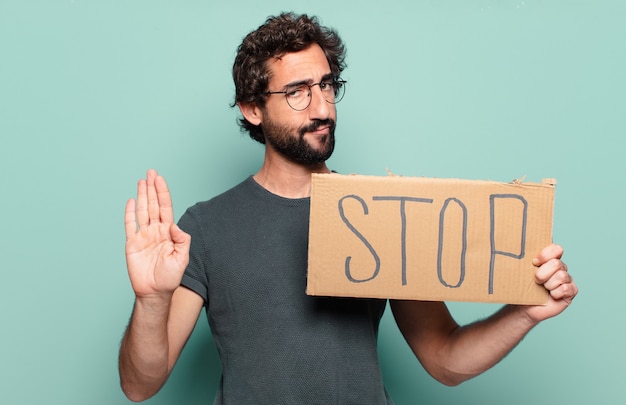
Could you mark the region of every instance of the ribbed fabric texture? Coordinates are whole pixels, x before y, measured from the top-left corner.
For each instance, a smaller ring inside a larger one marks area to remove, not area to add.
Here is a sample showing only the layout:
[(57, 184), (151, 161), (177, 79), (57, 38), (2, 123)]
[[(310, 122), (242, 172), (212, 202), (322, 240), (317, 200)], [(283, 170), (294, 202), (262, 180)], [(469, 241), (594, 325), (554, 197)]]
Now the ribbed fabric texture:
[(208, 318), (221, 359), (223, 376), (214, 404), (360, 404), (391, 404), (382, 382), (376, 347), (379, 322), (386, 304), (385, 300), (352, 299), (312, 297), (305, 295), (310, 199), (288, 199), (269, 193), (250, 177), (239, 185), (210, 201), (199, 203), (188, 209), (179, 222), (180, 227), (192, 236), (190, 259), (182, 284), (200, 294), (205, 300)]

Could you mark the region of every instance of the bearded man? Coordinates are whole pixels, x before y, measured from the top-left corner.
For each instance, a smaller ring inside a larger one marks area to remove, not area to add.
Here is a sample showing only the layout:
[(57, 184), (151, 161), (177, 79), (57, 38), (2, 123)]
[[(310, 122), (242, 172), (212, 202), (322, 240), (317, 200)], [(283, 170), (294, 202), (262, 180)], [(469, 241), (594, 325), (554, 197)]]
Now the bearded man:
[[(265, 158), (259, 171), (225, 193), (189, 208), (175, 225), (170, 195), (165, 180), (152, 169), (138, 184), (137, 199), (128, 200), (125, 216), (127, 269), (136, 298), (132, 316), (121, 345), (119, 363), (122, 388), (130, 400), (139, 401), (153, 396), (165, 383), (195, 325), (201, 310), (205, 309), (221, 361), (222, 379), (214, 404), (392, 404), (383, 384), (376, 347), (379, 325), (387, 300), (314, 297), (305, 295), (306, 282), (311, 173), (330, 173), (326, 163), (333, 151), (337, 116), (336, 105), (342, 98), (346, 84), (339, 76), (345, 67), (343, 42), (334, 30), (321, 26), (316, 18), (288, 13), (270, 18), (241, 42), (234, 64), (235, 102), (242, 114), (240, 125), (257, 141), (265, 144)], [(408, 344), (430, 375), (447, 385), (456, 385), (485, 371), (502, 359), (536, 324), (565, 310), (578, 291), (561, 258), (562, 247), (550, 244), (536, 256), (537, 280), (551, 292), (547, 306), (506, 306), (486, 320), (459, 327), (443, 302), (389, 301), (394, 317)]]

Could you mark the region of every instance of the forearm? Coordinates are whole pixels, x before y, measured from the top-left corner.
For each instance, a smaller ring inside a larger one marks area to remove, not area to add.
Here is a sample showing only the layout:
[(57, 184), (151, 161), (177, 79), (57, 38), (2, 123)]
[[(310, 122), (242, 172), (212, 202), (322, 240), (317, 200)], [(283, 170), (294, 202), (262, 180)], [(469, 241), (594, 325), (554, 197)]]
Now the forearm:
[(536, 324), (526, 313), (523, 307), (508, 305), (490, 317), (466, 326), (456, 328), (441, 347), (439, 353), (439, 362), (443, 367), (443, 382), (449, 385), (456, 385), (480, 374), (494, 366), (512, 350)]
[(462, 327), (458, 325), (443, 302), (425, 301), (390, 300), (391, 308), (398, 326), (410, 347), (428, 372), (436, 379), (446, 385), (457, 385), (464, 381), (480, 374), (492, 367), (509, 353), (536, 324), (558, 314), (570, 305), (579, 290), (567, 270), (567, 266), (560, 259), (564, 250), (558, 245), (550, 245), (541, 251), (533, 262), (538, 268), (536, 275), (537, 282), (544, 286), (549, 293), (547, 305), (525, 306), (508, 305), (487, 319)]
[(160, 389), (167, 379), (171, 368), (168, 359), (168, 342), (167, 325), (169, 313), (170, 301), (166, 299), (144, 300), (137, 299), (134, 307), (132, 316), (121, 344), (119, 359), (119, 370), (122, 389), (130, 400), (140, 401), (151, 397)]

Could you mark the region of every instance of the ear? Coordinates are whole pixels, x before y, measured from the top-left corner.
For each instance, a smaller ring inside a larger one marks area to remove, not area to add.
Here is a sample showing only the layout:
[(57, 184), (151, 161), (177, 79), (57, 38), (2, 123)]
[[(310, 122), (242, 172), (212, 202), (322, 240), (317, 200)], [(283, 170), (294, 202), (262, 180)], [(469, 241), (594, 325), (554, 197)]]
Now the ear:
[(252, 124), (256, 126), (260, 125), (263, 120), (263, 111), (254, 103), (245, 103), (239, 102), (238, 106), (244, 118)]

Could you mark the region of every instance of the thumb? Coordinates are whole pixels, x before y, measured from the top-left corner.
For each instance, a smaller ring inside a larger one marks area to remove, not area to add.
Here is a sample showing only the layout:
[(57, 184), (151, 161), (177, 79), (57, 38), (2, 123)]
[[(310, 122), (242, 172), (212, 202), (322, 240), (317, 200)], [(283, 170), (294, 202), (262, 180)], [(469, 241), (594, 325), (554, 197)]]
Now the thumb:
[(560, 259), (563, 256), (564, 250), (562, 246), (555, 244), (550, 244), (539, 252), (535, 258), (533, 258), (533, 265), (539, 266), (545, 263), (554, 258)]
[(176, 246), (176, 250), (188, 251), (190, 246), (191, 239), (190, 235), (189, 235), (180, 229), (176, 223), (172, 223), (170, 227), (170, 235), (173, 241)]

